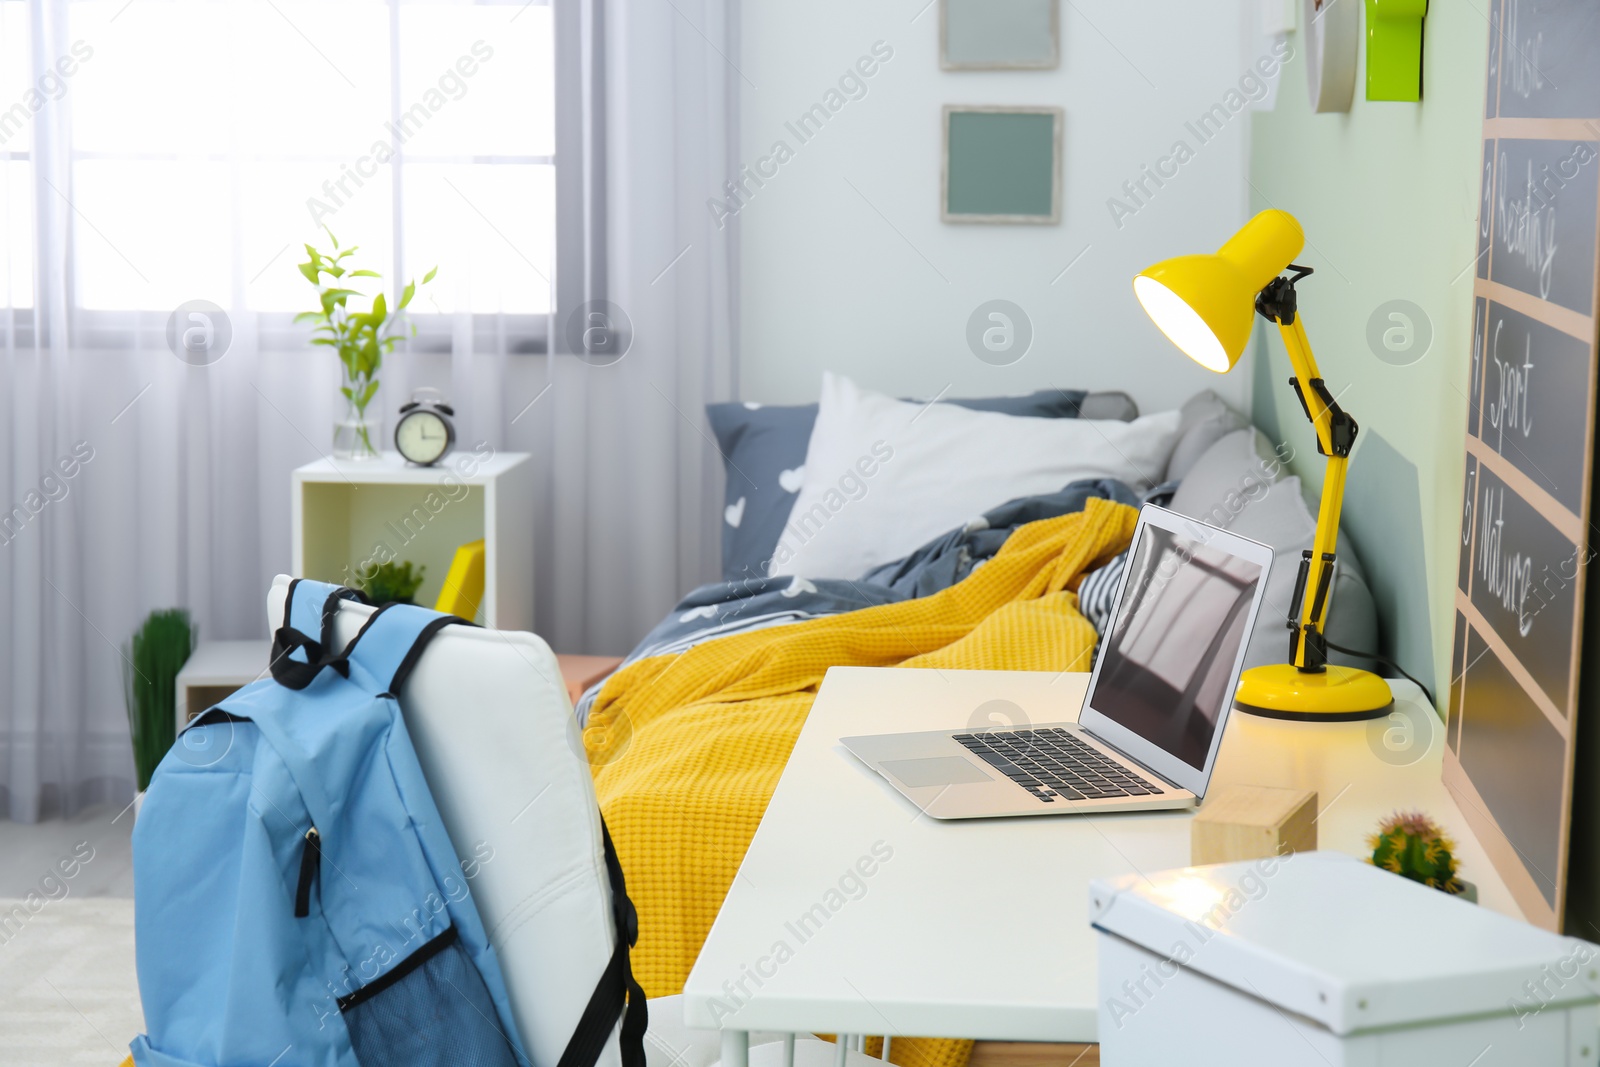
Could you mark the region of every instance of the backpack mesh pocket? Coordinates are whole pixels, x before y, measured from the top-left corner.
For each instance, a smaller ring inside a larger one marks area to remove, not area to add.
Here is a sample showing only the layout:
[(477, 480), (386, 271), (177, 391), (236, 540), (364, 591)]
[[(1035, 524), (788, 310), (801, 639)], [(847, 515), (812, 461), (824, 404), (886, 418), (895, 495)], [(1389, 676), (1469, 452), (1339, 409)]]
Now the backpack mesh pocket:
[(426, 944), (391, 971), (339, 1001), (356, 1059), (365, 1067), (516, 1067), (516, 1058), (498, 1022), (497, 1013), (483, 979), (451, 927)]

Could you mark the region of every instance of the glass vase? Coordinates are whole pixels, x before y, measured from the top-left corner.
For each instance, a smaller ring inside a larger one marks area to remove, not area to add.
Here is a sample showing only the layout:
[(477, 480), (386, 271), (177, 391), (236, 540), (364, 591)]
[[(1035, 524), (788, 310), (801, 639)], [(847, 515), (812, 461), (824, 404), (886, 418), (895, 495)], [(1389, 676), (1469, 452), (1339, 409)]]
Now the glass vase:
[(346, 400), (344, 416), (335, 422), (333, 436), (333, 454), (335, 459), (349, 461), (379, 459), (379, 452), (376, 446), (380, 436), (380, 427), (373, 421), (350, 400)]

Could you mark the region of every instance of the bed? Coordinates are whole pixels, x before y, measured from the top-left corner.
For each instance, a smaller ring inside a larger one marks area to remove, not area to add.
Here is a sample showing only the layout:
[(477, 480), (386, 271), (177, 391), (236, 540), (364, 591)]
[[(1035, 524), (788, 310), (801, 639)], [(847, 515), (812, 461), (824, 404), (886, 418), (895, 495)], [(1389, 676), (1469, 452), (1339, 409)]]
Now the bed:
[[(1261, 618), (1286, 617), (1298, 558), (1315, 531), (1298, 479), (1286, 472), (1287, 456), (1213, 394), (1203, 392), (1178, 410), (1141, 416), (1126, 395), (1058, 389), (1026, 396), (921, 403), (895, 400), (828, 374), (817, 406), (773, 408), (752, 404), (714, 405), (707, 412), (729, 471), (723, 533), (724, 579), (691, 591), (605, 682), (584, 694), (576, 708), (597, 791), (641, 915), (635, 971), (650, 997), (678, 994), (764, 811), (825, 672), (835, 665), (1062, 671), (1089, 670), (1140, 505), (1158, 503), (1268, 544), (1276, 551)], [(1355, 553), (1344, 545), (1329, 618), (1329, 639), (1348, 648), (1376, 648), (1376, 613)], [(964, 1067), (971, 1042), (897, 1038), (891, 1058), (908, 1067)], [(1255, 633), (1245, 664), (1277, 662), (1288, 649), (1284, 631), (1268, 624)]]

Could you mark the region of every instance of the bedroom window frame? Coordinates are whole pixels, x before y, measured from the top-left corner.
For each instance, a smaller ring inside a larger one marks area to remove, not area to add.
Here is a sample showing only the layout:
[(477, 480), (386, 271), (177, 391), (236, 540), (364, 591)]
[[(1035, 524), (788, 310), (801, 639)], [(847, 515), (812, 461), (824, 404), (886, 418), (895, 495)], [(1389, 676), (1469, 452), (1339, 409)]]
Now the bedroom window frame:
[[(550, 154), (450, 154), (397, 151), (390, 167), (392, 260), (383, 272), (389, 284), (407, 275), (404, 189), (410, 165), (494, 165), (550, 167), (555, 177), (556, 195), (548, 225), (556, 251), (547, 312), (468, 311), (474, 347), (480, 351), (495, 347), (514, 355), (543, 355), (549, 352), (550, 319), (557, 305), (557, 281), (564, 273), (560, 268), (561, 169), (557, 164), (560, 141), (559, 35), (552, 25), (552, 51), (557, 150)], [(78, 303), (79, 240), (85, 225), (74, 208), (64, 218), (61, 283), (70, 313), (65, 324), (68, 344), (75, 349), (98, 352), (129, 351), (165, 345), (169, 307), (85, 308)], [(18, 150), (0, 144), (0, 164), (25, 163), (32, 211), (34, 287), (31, 304), (0, 307), (0, 330), (15, 346), (32, 347), (49, 343), (50, 323), (35, 312), (41, 305), (37, 282), (43, 266), (39, 246), (40, 222), (47, 198), (58, 195), (41, 180), (37, 165), (38, 147), (30, 137), (29, 148)], [(407, 316), (417, 327), (417, 335), (406, 342), (410, 352), (449, 353), (454, 346), (455, 326), (463, 313), (412, 312)], [(401, 8), (422, 5), (430, 0), (381, 0), (388, 12), (389, 120), (397, 125), (401, 117)], [(244, 310), (255, 317), (264, 351), (300, 348), (305, 344), (305, 327), (292, 324), (298, 310)], [(84, 161), (143, 162), (174, 161), (173, 152), (83, 150), (70, 143), (62, 154), (70, 200), (77, 164)], [(333, 153), (183, 153), (183, 162), (314, 162), (336, 167), (346, 159)], [(16, 4), (27, 13), (27, 31), (36, 71), (42, 19), (53, 5), (64, 12), (82, 0), (0, 0), (4, 4)], [(551, 7), (555, 24), (566, 6), (549, 0), (460, 0), (464, 5), (513, 8)], [(295, 243), (290, 241), (268, 267), (285, 266)]]

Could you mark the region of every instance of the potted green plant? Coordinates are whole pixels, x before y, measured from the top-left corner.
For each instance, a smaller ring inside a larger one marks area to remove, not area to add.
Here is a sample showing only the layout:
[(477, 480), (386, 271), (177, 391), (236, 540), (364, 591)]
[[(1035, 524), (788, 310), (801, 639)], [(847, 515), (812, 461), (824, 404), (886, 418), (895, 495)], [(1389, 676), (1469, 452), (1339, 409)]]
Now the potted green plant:
[[(381, 289), (371, 300), (369, 310), (363, 312), (348, 305), (352, 298), (365, 299), (361, 292), (349, 287), (356, 278), (382, 279), (378, 272), (368, 269), (353, 269), (344, 263), (360, 246), (343, 247), (325, 225), (333, 250), (324, 253), (307, 242), (308, 261), (297, 265), (300, 272), (317, 290), (319, 309), (298, 314), (293, 321), (314, 323), (312, 344), (334, 348), (343, 367), (341, 391), (346, 404), (344, 419), (335, 423), (333, 451), (337, 459), (375, 459), (380, 452), (374, 443), (375, 426), (369, 423), (365, 411), (379, 388), (378, 376), (384, 355), (392, 353), (405, 328), (402, 313), (416, 293), (417, 282), (407, 282), (397, 305), (391, 310)], [(430, 283), (437, 271), (436, 267), (426, 273), (421, 284)], [(416, 334), (412, 325), (407, 336)]]
[(1373, 852), (1369, 860), (1372, 864), (1446, 893), (1476, 902), (1476, 886), (1460, 879), (1454, 854), (1455, 844), (1437, 825), (1420, 812), (1397, 812), (1381, 822), (1377, 831), (1368, 840)]
[(176, 731), (175, 679), (195, 647), (195, 631), (187, 611), (175, 608), (153, 611), (131, 637), (123, 649), (125, 694), (139, 795), (143, 795), (157, 766), (174, 743)]
[(415, 566), (407, 560), (399, 563), (387, 562), (376, 565), (358, 581), (362, 590), (373, 604), (381, 606), (390, 603), (412, 604), (414, 596), (424, 580), (425, 566)]

